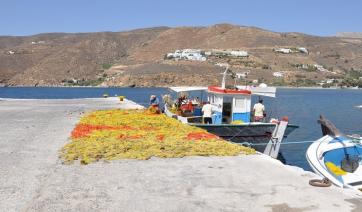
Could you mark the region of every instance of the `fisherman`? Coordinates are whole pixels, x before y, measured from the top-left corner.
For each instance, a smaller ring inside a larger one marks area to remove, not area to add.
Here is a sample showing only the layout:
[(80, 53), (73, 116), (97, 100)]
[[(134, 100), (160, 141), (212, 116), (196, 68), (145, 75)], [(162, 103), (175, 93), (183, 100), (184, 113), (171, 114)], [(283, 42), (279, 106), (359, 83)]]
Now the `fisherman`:
[(159, 107), (160, 102), (158, 98), (157, 99), (156, 95), (151, 95), (150, 100), (149, 106), (151, 106), (155, 109), (157, 114), (160, 114), (161, 112), (160, 108)]
[(263, 101), (262, 98), (261, 100), (260, 98), (258, 103), (254, 105), (253, 109), (254, 113), (254, 122), (263, 122), (265, 108), (263, 104), (262, 105)]
[(208, 100), (207, 102), (202, 108), (203, 117), (205, 125), (206, 124), (212, 124), (212, 118), (211, 118), (213, 113), (214, 113), (213, 107)]

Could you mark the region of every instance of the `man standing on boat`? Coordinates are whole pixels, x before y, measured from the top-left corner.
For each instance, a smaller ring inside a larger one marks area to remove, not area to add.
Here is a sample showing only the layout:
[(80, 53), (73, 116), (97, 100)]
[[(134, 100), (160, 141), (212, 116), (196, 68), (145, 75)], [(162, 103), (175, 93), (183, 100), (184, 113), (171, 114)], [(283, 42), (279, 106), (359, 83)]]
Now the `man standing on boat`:
[(209, 101), (207, 101), (207, 102), (202, 108), (203, 117), (205, 125), (206, 124), (212, 124), (212, 115), (214, 112), (213, 108)]
[(263, 104), (262, 105), (263, 101), (262, 99), (259, 99), (259, 103), (255, 104), (253, 108), (254, 114), (254, 121), (257, 122), (263, 122), (265, 108)]
[(159, 106), (160, 103), (158, 98), (154, 95), (151, 95), (150, 100), (149, 106), (151, 106), (155, 109), (157, 114), (160, 114), (161, 112)]

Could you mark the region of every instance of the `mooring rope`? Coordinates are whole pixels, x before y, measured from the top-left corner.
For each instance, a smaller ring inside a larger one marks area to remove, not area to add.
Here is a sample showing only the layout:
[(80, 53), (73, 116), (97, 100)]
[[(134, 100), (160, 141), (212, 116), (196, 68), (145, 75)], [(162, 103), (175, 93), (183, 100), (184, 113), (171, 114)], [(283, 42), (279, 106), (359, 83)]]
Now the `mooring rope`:
[[(245, 146), (249, 146), (266, 145), (273, 145), (276, 143), (256, 143), (256, 144), (248, 142), (238, 143), (230, 141), (230, 142)], [(292, 141), (290, 142), (283, 142), (279, 143), (282, 145), (291, 144), (297, 144), (312, 143), (317, 141)], [(358, 144), (362, 139), (355, 140), (353, 139), (351, 140), (350, 141), (350, 142)]]
[(361, 138), (353, 137), (354, 138), (350, 140), (350, 142), (356, 144), (356, 143), (360, 143), (360, 142), (362, 139)]
[[(248, 142), (238, 143), (230, 141), (232, 143), (233, 143), (249, 147), (250, 146), (265, 145), (275, 145), (275, 143), (258, 143), (256, 144)], [(296, 144), (311, 143), (316, 142), (314, 141), (301, 141), (297, 142), (283, 142), (278, 144)]]
[(237, 133), (232, 137), (227, 140), (227, 141), (232, 142), (231, 139), (235, 138), (236, 136), (246, 129), (252, 124), (250, 123), (245, 127), (243, 128)]

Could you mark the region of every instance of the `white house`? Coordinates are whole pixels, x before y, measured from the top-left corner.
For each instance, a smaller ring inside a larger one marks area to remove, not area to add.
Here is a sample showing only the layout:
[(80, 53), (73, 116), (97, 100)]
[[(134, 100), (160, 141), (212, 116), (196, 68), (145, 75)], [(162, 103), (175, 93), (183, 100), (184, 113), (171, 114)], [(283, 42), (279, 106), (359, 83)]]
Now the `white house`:
[(201, 50), (199, 49), (184, 49), (182, 50), (175, 50), (175, 52), (173, 53), (169, 53), (168, 52), (167, 57), (174, 57), (176, 61), (177, 60), (184, 58), (188, 59), (189, 60), (197, 60), (206, 61), (206, 58), (201, 55)]
[(318, 69), (320, 71), (324, 71), (325, 70), (323, 66), (321, 65), (314, 65), (314, 67)]
[(211, 52), (205, 52), (205, 55), (209, 56), (210, 54), (211, 56)]
[(327, 80), (327, 83), (333, 83), (334, 79), (329, 79), (331, 80)]
[(231, 55), (235, 56), (246, 57), (248, 56), (248, 53), (245, 51), (231, 51)]
[(304, 53), (308, 53), (308, 50), (306, 48), (302, 47), (300, 47), (299, 50)]
[(185, 57), (190, 56), (200, 55), (201, 54), (201, 50), (197, 49), (183, 49), (181, 55), (181, 57)]
[(273, 76), (278, 77), (283, 77), (283, 74), (279, 72), (275, 72), (274, 71)]
[(287, 54), (291, 52), (291, 49), (287, 49), (282, 48), (278, 49), (277, 48), (276, 52), (281, 52)]

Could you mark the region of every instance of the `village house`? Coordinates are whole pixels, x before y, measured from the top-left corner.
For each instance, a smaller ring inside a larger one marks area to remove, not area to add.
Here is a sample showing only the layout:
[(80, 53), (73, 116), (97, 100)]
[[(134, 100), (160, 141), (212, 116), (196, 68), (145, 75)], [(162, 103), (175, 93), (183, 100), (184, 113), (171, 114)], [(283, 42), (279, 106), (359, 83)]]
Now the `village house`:
[(302, 47), (301, 48), (300, 46), (299, 51), (304, 53), (308, 53), (308, 50), (306, 48)]
[(245, 51), (231, 51), (231, 55), (239, 57), (248, 57), (248, 53)]
[(287, 54), (291, 52), (291, 49), (280, 48), (275, 51), (278, 52), (279, 52)]
[(279, 72), (275, 72), (274, 71), (273, 76), (278, 77), (283, 77), (283, 74)]
[(318, 69), (320, 71), (325, 71), (324, 67), (321, 65), (316, 65), (318, 64), (314, 65), (314, 67)]
[(177, 50), (173, 53), (169, 53), (168, 52), (167, 57), (172, 57), (176, 59), (174, 60), (186, 59), (191, 60), (195, 60), (206, 61), (206, 58), (202, 55), (201, 54), (201, 50), (199, 49), (185, 49), (181, 50)]
[(327, 80), (327, 83), (333, 83), (334, 79), (329, 79), (331, 80)]

